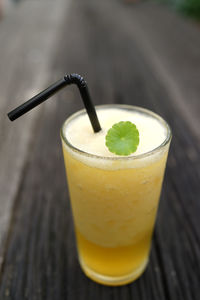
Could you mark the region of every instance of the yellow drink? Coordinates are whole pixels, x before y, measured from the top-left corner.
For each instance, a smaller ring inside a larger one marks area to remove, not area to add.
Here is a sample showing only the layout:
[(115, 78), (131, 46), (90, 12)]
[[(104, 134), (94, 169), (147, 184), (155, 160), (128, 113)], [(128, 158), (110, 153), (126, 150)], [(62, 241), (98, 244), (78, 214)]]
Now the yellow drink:
[[(71, 146), (66, 138), (67, 130), (71, 134), (69, 125), (72, 119), (77, 119), (79, 123), (83, 121), (76, 116), (71, 119), (64, 124), (62, 135), (64, 156), (70, 193), (71, 202), (76, 234), (79, 259), (82, 268), (86, 275), (97, 282), (110, 285), (122, 285), (134, 280), (144, 271), (148, 261), (152, 233), (154, 225), (162, 183), (167, 156), (170, 138), (170, 132), (166, 123), (160, 117), (153, 115), (163, 134), (158, 141), (153, 142), (159, 144), (150, 151), (127, 157), (119, 157), (110, 153), (95, 156), (96, 150), (91, 147), (91, 152), (82, 152)], [(135, 110), (139, 111), (143, 118), (147, 117), (151, 113), (145, 110), (133, 107), (117, 106), (120, 111), (120, 117), (122, 121), (124, 109), (124, 117), (130, 118), (125, 112)], [(113, 113), (110, 106), (97, 107), (97, 113), (103, 114), (103, 109), (110, 110), (109, 114)], [(103, 127), (104, 123), (110, 127), (110, 119), (116, 119), (116, 115), (108, 118), (108, 122), (100, 117), (100, 121)], [(138, 151), (145, 151), (142, 144)], [(86, 139), (87, 148), (90, 141)], [(108, 150), (100, 149), (101, 153)], [(97, 134), (91, 133), (91, 138)], [(72, 125), (72, 131), (76, 130)], [(84, 134), (82, 131), (78, 134)], [(98, 144), (97, 140), (94, 144)]]

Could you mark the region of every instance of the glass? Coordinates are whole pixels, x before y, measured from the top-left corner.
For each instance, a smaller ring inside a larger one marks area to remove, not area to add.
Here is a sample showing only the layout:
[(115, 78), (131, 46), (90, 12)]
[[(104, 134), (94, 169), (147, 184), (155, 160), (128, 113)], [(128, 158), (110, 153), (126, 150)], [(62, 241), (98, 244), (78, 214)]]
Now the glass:
[(166, 130), (166, 137), (163, 143), (151, 151), (134, 157), (105, 157), (89, 154), (74, 147), (67, 139), (64, 133), (65, 128), (69, 123), (80, 115), (86, 113), (85, 110), (79, 111), (66, 120), (61, 130), (61, 134), (65, 164), (69, 188), (77, 245), (79, 261), (82, 269), (87, 276), (96, 282), (107, 285), (122, 285), (133, 281), (141, 275), (147, 266), (152, 237), (166, 163), (171, 137), (171, 132), (167, 123), (160, 117), (156, 114), (148, 110), (134, 106), (114, 105), (110, 105), (96, 106), (97, 114), (100, 109), (118, 108), (130, 111), (136, 111), (140, 113), (149, 115), (159, 121)]

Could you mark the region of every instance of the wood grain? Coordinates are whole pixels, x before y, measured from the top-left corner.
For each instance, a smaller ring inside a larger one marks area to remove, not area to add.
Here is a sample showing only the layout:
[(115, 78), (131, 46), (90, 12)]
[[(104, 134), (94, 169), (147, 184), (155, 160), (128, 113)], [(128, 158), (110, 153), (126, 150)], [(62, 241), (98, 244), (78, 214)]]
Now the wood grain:
[(12, 214), (12, 210), (16, 198), (21, 186), (21, 181), (24, 176), (24, 173), (34, 141), (35, 131), (38, 125), (38, 121), (42, 116), (42, 112), (44, 106), (38, 108), (30, 114), (19, 120), (14, 123), (10, 122), (7, 117), (7, 113), (16, 106), (28, 99), (51, 82), (53, 77), (50, 71), (51, 60), (54, 55), (53, 48), (63, 19), (66, 15), (62, 8), (65, 1), (60, 0), (56, 5), (52, 1), (46, 0), (41, 3), (33, 1), (27, 3), (23, 2), (8, 16), (0, 24), (0, 88), (1, 92), (0, 111), (0, 136), (1, 140), (0, 147), (0, 190), (1, 194), (0, 203), (0, 265), (3, 258), (1, 253), (5, 239), (5, 233), (10, 229), (8, 229)]

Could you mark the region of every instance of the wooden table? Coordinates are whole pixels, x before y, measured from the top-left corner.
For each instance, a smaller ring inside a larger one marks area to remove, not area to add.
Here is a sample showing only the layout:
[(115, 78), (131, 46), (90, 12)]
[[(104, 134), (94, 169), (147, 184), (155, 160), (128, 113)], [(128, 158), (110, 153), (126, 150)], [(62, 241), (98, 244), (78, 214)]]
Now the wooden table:
[[(199, 131), (200, 95), (200, 30), (196, 24), (169, 11), (164, 7), (149, 2), (129, 4), (119, 0), (35, 1), (22, 1), (6, 19), (0, 23), (0, 139), (0, 284), (0, 299), (20, 300), (25, 299), (71, 299), (104, 299), (127, 300), (132, 299), (149, 300), (178, 299), (197, 300), (200, 296), (199, 284), (200, 278), (200, 188), (200, 136)], [(163, 116), (172, 126), (173, 138), (153, 241), (150, 262), (143, 276), (132, 284), (121, 287), (107, 287), (96, 284), (83, 275), (79, 267), (76, 254), (72, 221), (59, 135), (59, 130), (63, 122), (69, 115), (82, 107), (79, 95), (75, 87), (66, 88), (46, 103), (13, 123), (7, 119), (6, 113), (67, 73), (78, 72), (87, 79), (95, 104), (112, 103), (122, 103), (138, 105), (152, 110)]]

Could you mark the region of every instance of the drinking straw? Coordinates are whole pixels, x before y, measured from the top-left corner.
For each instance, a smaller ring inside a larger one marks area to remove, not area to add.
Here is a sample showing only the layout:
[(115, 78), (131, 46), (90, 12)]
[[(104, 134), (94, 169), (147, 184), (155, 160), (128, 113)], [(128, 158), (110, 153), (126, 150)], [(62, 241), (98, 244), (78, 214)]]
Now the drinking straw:
[(72, 84), (76, 84), (80, 92), (81, 96), (82, 99), (89, 118), (94, 131), (94, 132), (98, 132), (102, 129), (101, 128), (96, 112), (95, 108), (91, 100), (91, 99), (86, 81), (80, 75), (76, 74), (71, 74), (67, 75), (64, 75), (64, 77), (53, 84), (46, 89), (44, 90), (21, 105), (8, 113), (8, 116), (11, 121), (13, 121), (32, 109), (46, 100), (63, 88), (68, 85)]

